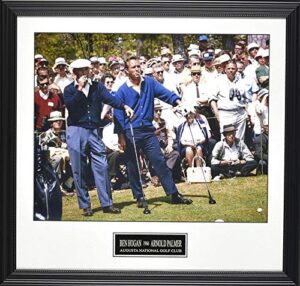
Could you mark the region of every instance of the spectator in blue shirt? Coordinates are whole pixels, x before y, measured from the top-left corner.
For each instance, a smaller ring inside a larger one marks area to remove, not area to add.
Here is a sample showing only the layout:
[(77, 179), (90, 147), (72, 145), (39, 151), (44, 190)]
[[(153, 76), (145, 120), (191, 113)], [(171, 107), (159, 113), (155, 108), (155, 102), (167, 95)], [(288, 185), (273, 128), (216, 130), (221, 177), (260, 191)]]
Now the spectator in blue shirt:
[(165, 88), (151, 77), (142, 77), (139, 59), (135, 57), (130, 57), (126, 63), (126, 72), (128, 76), (127, 80), (119, 89), (116, 95), (123, 103), (131, 107), (135, 113), (135, 118), (131, 121), (122, 110), (115, 110), (114, 114), (116, 127), (115, 131), (119, 134), (119, 143), (122, 149), (126, 151), (127, 160), (128, 175), (133, 194), (137, 202), (138, 207), (143, 208), (147, 206), (140, 183), (139, 176), (133, 143), (133, 138), (130, 129), (131, 122), (134, 132), (134, 137), (138, 154), (141, 149), (149, 160), (155, 171), (158, 175), (162, 185), (167, 195), (171, 195), (171, 203), (176, 204), (190, 204), (193, 200), (186, 198), (179, 193), (173, 180), (171, 172), (167, 166), (165, 159), (160, 149), (158, 140), (154, 132), (155, 128), (152, 123), (154, 112), (154, 98), (158, 98), (163, 101), (174, 106), (181, 103), (180, 98), (174, 93)]
[(90, 61), (85, 59), (77, 59), (70, 65), (73, 70), (75, 80), (64, 88), (64, 102), (69, 112), (67, 134), (67, 142), (72, 168), (79, 206), (79, 208), (84, 210), (84, 215), (89, 216), (93, 215), (87, 184), (87, 175), (88, 171), (87, 158), (89, 158), (94, 176), (98, 194), (102, 208), (105, 213), (120, 213), (119, 209), (113, 206), (112, 202), (111, 187), (108, 173), (108, 169), (104, 143), (102, 141), (98, 133), (98, 129), (102, 123), (100, 117), (103, 103), (109, 104), (115, 108), (122, 109), (129, 118), (133, 118), (134, 113), (132, 109), (124, 104), (117, 98), (111, 95), (101, 82), (92, 82), (88, 77), (89, 73)]

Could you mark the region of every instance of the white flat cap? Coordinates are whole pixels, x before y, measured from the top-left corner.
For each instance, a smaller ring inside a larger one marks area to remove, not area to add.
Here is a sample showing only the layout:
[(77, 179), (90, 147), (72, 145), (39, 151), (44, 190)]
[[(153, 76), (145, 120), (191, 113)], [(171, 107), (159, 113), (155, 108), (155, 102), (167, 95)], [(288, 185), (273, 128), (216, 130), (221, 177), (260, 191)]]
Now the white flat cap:
[(76, 59), (78, 60), (74, 60), (70, 65), (70, 67), (74, 69), (75, 68), (81, 68), (90, 67), (91, 63), (89, 60), (85, 59)]

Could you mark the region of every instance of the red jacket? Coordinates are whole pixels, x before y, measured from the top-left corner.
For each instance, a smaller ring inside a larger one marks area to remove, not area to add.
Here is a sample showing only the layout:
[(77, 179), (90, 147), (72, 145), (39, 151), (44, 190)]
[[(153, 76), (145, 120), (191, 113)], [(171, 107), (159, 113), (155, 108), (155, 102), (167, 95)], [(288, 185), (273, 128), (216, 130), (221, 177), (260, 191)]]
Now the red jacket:
[(35, 111), (34, 109), (35, 115), (35, 129), (43, 129), (43, 120), (44, 116), (47, 120), (49, 117), (51, 112), (56, 110), (61, 111), (61, 100), (59, 96), (50, 92), (49, 91), (49, 96), (47, 100), (43, 99), (40, 95), (38, 90), (34, 93), (34, 97)]

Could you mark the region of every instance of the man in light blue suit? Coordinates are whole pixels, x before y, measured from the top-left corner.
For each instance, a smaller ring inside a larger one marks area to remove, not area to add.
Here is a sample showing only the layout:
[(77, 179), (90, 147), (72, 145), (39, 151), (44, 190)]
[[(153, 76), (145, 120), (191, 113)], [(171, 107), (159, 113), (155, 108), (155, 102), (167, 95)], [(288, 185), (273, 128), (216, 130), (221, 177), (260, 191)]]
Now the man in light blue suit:
[(90, 65), (90, 61), (85, 59), (76, 59), (70, 66), (73, 70), (75, 80), (64, 89), (64, 101), (69, 113), (68, 119), (67, 138), (67, 142), (72, 168), (79, 206), (79, 208), (84, 210), (84, 216), (93, 216), (90, 198), (88, 192), (87, 182), (88, 168), (87, 161), (89, 158), (94, 177), (98, 195), (104, 213), (120, 213), (119, 209), (113, 206), (112, 200), (111, 187), (108, 172), (108, 168), (105, 150), (105, 146), (100, 137), (98, 130), (102, 123), (100, 117), (102, 109), (103, 103), (109, 104), (115, 108), (123, 110), (131, 120), (134, 115), (133, 109), (123, 104), (120, 99), (111, 95), (101, 82), (92, 82), (88, 77)]

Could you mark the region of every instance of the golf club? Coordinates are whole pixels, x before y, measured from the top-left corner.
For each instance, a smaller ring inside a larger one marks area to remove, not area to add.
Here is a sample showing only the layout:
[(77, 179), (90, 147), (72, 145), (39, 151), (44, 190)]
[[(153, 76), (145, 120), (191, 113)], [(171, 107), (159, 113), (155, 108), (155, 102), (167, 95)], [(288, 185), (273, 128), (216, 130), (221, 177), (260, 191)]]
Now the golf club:
[[(202, 164), (201, 165), (201, 169), (204, 180), (207, 190), (209, 198), (209, 204), (216, 204), (216, 201), (211, 194), (206, 179), (203, 169)], [(193, 135), (190, 125), (188, 123), (188, 125), (191, 135), (193, 143), (194, 146), (196, 147), (195, 141)], [(198, 156), (197, 157), (205, 163), (204, 159), (202, 157)], [(201, 126), (200, 127), (201, 129)]]
[[(134, 150), (135, 154), (136, 162), (138, 170), (140, 183), (143, 197), (145, 200), (145, 194), (143, 188), (142, 180), (141, 175), (141, 171), (140, 169), (138, 156), (137, 151), (134, 135), (134, 133), (131, 121), (129, 121), (131, 135), (132, 137)], [(148, 205), (145, 205), (143, 213), (145, 214), (149, 214), (152, 212), (148, 209)]]

